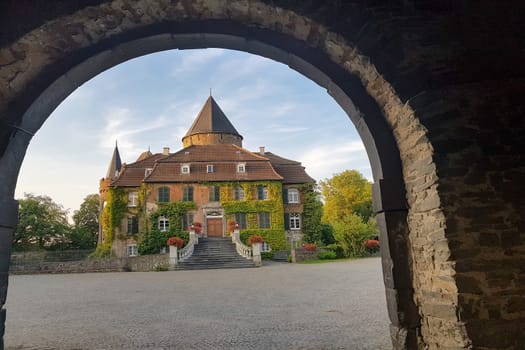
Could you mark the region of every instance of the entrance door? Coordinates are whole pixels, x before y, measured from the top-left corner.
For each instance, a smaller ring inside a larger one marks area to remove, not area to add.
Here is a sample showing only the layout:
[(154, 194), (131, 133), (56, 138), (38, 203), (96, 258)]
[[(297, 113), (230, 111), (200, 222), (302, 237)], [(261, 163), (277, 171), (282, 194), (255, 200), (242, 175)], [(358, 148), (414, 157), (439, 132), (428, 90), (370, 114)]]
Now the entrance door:
[(208, 218), (207, 221), (207, 236), (210, 237), (222, 237), (223, 235), (223, 231), (222, 218)]

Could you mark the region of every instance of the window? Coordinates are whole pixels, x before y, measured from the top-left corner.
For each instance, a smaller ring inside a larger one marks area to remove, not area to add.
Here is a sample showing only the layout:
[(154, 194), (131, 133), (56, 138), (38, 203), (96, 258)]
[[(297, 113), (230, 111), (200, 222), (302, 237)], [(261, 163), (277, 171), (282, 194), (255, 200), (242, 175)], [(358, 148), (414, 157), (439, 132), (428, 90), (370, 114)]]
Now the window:
[(220, 187), (218, 186), (210, 186), (209, 189), (209, 201), (212, 202), (216, 202), (220, 201)]
[(236, 186), (234, 189), (234, 199), (237, 200), (244, 200), (244, 189), (240, 186)]
[(170, 191), (169, 187), (160, 187), (158, 190), (158, 202), (165, 203), (170, 201)]
[(289, 228), (292, 230), (298, 230), (301, 228), (300, 221), (300, 214), (298, 213), (290, 213), (289, 216)]
[(138, 204), (138, 192), (129, 192), (128, 197), (128, 207), (136, 207)]
[(259, 226), (259, 228), (270, 228), (270, 213), (266, 212), (262, 212), (258, 214)]
[(194, 220), (194, 214), (192, 213), (187, 213), (183, 215), (182, 216), (182, 230), (189, 230), (189, 227), (193, 224)]
[(264, 252), (270, 252), (271, 250), (270, 245), (266, 242), (264, 242), (262, 243), (262, 247), (261, 251)]
[(246, 169), (245, 168), (246, 163), (237, 163), (237, 172), (240, 173), (245, 173)]
[(288, 203), (299, 203), (299, 191), (296, 189), (291, 188), (289, 189), (288, 190), (288, 196), (287, 194), (288, 199)]
[(188, 164), (183, 164), (181, 167), (181, 173), (184, 174), (189, 174), (190, 172), (190, 165)]
[(127, 256), (133, 257), (138, 255), (137, 246), (136, 244), (129, 244), (131, 245), (127, 245)]
[(146, 168), (145, 171), (145, 177), (149, 176), (151, 173), (153, 169), (151, 168)]
[(240, 229), (245, 229), (247, 228), (246, 213), (236, 213), (235, 216), (235, 220), (237, 224), (238, 224)]
[(207, 173), (213, 173), (214, 171), (214, 166), (212, 165), (207, 165)]
[(128, 216), (127, 227), (127, 231), (128, 235), (138, 234), (138, 220), (137, 216)]
[(268, 198), (268, 191), (267, 187), (262, 185), (258, 185), (257, 188), (258, 192), (258, 196), (257, 199), (260, 200), (267, 200)]
[(158, 228), (161, 232), (165, 232), (169, 230), (169, 221), (166, 217), (162, 216), (161, 215), (158, 219)]
[(190, 202), (192, 202), (194, 199), (194, 195), (193, 197), (194, 191), (192, 190), (194, 190), (192, 186), (188, 186), (184, 188), (183, 193), (183, 201)]

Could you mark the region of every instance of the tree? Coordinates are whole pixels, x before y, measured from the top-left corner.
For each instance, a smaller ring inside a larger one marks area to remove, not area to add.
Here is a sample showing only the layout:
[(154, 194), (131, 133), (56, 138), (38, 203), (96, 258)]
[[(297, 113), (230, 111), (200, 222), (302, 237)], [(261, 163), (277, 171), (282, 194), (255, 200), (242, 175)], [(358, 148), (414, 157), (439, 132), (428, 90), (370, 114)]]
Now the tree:
[(372, 215), (372, 207), (371, 184), (362, 174), (355, 170), (346, 170), (328, 179), (320, 182), (321, 191), (324, 198), (325, 203), (323, 211), (323, 222), (332, 224), (343, 220), (351, 214), (359, 215), (365, 223)]
[(323, 204), (320, 199), (320, 194), (314, 183), (305, 185), (302, 190), (303, 198), (302, 231), (304, 235), (304, 240), (309, 243), (322, 242), (321, 235), (321, 221), (323, 210)]
[(347, 215), (333, 224), (334, 236), (338, 243), (342, 248), (346, 256), (352, 257), (353, 256), (360, 256), (364, 255), (366, 251), (365, 242), (377, 233), (377, 228), (374, 220), (370, 219), (366, 223), (359, 214), (348, 214)]
[(13, 239), (14, 249), (48, 248), (54, 245), (64, 242), (67, 235), (71, 229), (67, 219), (68, 211), (64, 209), (62, 205), (56, 203), (48, 196), (44, 195), (40, 196), (29, 193), (25, 193), (24, 198), (19, 200), (19, 223), (15, 231)]
[(90, 249), (95, 247), (97, 242), (97, 236), (99, 229), (99, 212), (100, 198), (98, 194), (90, 194), (85, 197), (84, 200), (79, 209), (74, 212), (73, 218), (75, 226), (68, 236), (72, 248), (83, 249)]

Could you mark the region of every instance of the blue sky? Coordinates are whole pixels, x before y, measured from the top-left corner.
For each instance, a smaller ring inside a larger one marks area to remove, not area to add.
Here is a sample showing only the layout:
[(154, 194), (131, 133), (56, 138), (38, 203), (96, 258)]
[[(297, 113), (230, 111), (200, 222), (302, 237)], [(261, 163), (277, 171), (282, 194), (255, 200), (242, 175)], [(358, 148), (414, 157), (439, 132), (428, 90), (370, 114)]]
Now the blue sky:
[(172, 152), (182, 147), (181, 140), (212, 90), (212, 95), (235, 127), (244, 138), (243, 147), (256, 152), (260, 146), (283, 157), (301, 161), (310, 175), (318, 181), (329, 177), (346, 169), (357, 169), (371, 180), (371, 171), (364, 147), (354, 127), (344, 112), (323, 88), (284, 65), (262, 57), (232, 50), (206, 49), (202, 50), (169, 50), (133, 59), (104, 72), (79, 87), (57, 108), (31, 142), (17, 184), (16, 197), (21, 198), (25, 192), (48, 195), (70, 211), (77, 210), (86, 194), (98, 192), (98, 180), (105, 175), (116, 139), (123, 162), (130, 163), (136, 160), (139, 154), (150, 147), (153, 153), (160, 152), (164, 146), (170, 147)]

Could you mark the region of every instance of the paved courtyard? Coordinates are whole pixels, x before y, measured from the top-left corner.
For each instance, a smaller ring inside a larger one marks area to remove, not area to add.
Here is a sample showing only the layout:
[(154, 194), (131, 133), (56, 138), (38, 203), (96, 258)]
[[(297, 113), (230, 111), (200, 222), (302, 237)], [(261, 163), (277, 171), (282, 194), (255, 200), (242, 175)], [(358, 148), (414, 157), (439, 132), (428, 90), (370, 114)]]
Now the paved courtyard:
[(390, 349), (390, 344), (385, 300), (379, 257), (359, 260), (311, 265), (273, 263), (257, 269), (215, 270), (136, 273), (123, 273), (10, 276), (5, 343), (7, 349), (224, 349)]

